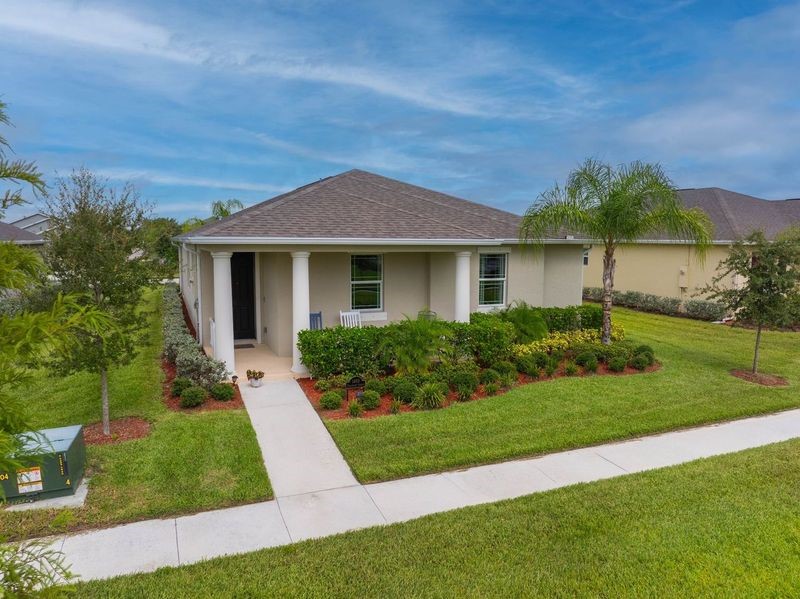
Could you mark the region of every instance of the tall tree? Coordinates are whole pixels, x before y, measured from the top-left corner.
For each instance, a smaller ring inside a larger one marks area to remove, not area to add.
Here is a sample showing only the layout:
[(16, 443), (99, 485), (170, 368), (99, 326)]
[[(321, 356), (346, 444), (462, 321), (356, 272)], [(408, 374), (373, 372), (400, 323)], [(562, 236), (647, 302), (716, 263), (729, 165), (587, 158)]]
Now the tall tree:
[(93, 306), (111, 315), (118, 328), (113, 335), (102, 337), (92, 334), (81, 335), (79, 350), (64, 354), (55, 364), (62, 372), (85, 371), (96, 372), (100, 375), (103, 433), (110, 435), (108, 372), (110, 368), (128, 363), (135, 355), (135, 337), (143, 330), (144, 318), (137, 310), (143, 289), (157, 281), (161, 273), (158, 264), (147, 255), (143, 226), (149, 210), (141, 202), (134, 187), (128, 184), (118, 191), (86, 169), (81, 169), (58, 181), (56, 193), (47, 198), (47, 210), (52, 228), (45, 234), (47, 241), (45, 258), (53, 273), (66, 291), (84, 293)]
[[(0, 183), (4, 188), (0, 197), (0, 210), (4, 211), (11, 206), (24, 203), (23, 190), (25, 185), (29, 186), (34, 195), (45, 193), (45, 182), (35, 163), (18, 159), (14, 160), (7, 158), (7, 154), (11, 149), (5, 137), (0, 134)], [(7, 125), (11, 124), (6, 112), (7, 105), (0, 100), (0, 125)]]
[(751, 371), (757, 373), (763, 327), (780, 327), (795, 324), (800, 320), (800, 229), (792, 229), (773, 241), (767, 240), (763, 232), (758, 231), (733, 245), (726, 259), (720, 262), (712, 284), (702, 290), (712, 299), (719, 301), (740, 319), (756, 326), (755, 346)]
[(701, 256), (711, 242), (711, 224), (706, 214), (698, 209), (685, 209), (676, 194), (675, 187), (659, 165), (634, 162), (616, 167), (588, 158), (580, 167), (570, 173), (564, 187), (557, 185), (541, 194), (524, 215), (520, 230), (520, 241), (540, 247), (548, 236), (582, 235), (603, 245), (603, 309), (602, 342), (609, 345), (611, 338), (611, 313), (616, 263), (615, 254), (620, 245), (634, 242), (663, 232), (676, 239), (694, 244)]
[(223, 201), (219, 200), (212, 202), (211, 209), (212, 215), (212, 219), (217, 220), (227, 217), (239, 210), (242, 210), (244, 207), (241, 201), (234, 198)]
[(175, 236), (180, 235), (182, 231), (181, 227), (175, 219), (161, 217), (147, 219), (144, 224), (144, 242), (148, 251), (153, 258), (163, 265), (165, 276), (174, 276), (178, 266), (178, 249), (173, 240)]
[[(15, 397), (12, 391), (26, 383), (31, 375), (31, 369), (39, 365), (52, 354), (71, 350), (78, 334), (88, 333), (101, 337), (109, 333), (112, 323), (103, 313), (81, 304), (77, 296), (58, 294), (48, 305), (35, 310), (11, 311), (0, 310), (0, 472), (13, 472), (24, 465), (25, 455), (43, 441), (33, 432), (26, 404)], [(0, 595), (17, 597), (38, 596), (61, 596), (58, 584), (71, 576), (60, 553), (49, 548), (45, 542), (34, 542), (12, 545), (0, 544)], [(40, 282), (45, 266), (37, 253), (20, 246), (6, 242), (0, 244), (0, 287), (5, 294), (22, 292)], [(4, 160), (3, 151), (10, 149), (4, 138), (0, 136), (0, 220), (8, 206), (25, 203), (22, 184), (27, 184), (35, 195), (45, 190), (44, 181), (34, 163)], [(0, 124), (9, 124), (4, 104), (0, 103)], [(5, 498), (0, 487), (0, 503)]]

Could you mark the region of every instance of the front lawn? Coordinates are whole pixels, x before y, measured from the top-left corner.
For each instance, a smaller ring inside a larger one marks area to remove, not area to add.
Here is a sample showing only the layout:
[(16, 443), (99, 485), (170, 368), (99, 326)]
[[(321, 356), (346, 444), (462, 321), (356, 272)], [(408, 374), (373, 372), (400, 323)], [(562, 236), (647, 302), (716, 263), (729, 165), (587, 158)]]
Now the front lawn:
[[(0, 511), (0, 529), (4, 536), (17, 539), (91, 527), (100, 527), (130, 521), (212, 509), (235, 504), (269, 499), (272, 495), (259, 446), (245, 410), (185, 413), (167, 411), (162, 398), (160, 289), (146, 294), (144, 309), (152, 312), (147, 340), (136, 359), (129, 365), (111, 372), (109, 379), (112, 418), (139, 416), (152, 422), (151, 434), (146, 438), (109, 445), (87, 447), (90, 483), (86, 505), (81, 509), (16, 512)], [(30, 402), (36, 427), (46, 427), (95, 422), (100, 419), (99, 383), (97, 375), (79, 374), (59, 379), (42, 371), (31, 385), (18, 391)]]
[(654, 315), (615, 308), (615, 321), (624, 324), (629, 339), (651, 345), (663, 366), (658, 372), (634, 376), (565, 378), (518, 387), (501, 396), (454, 405), (446, 409), (375, 418), (329, 421), (325, 423), (357, 477), (363, 482), (403, 477), (577, 447), (715, 421), (736, 418), (800, 406), (800, 333), (769, 332), (764, 334), (761, 370), (786, 377), (791, 385), (786, 388), (766, 388), (731, 377), (729, 370), (747, 366), (751, 360), (754, 332), (679, 318)]
[(556, 490), (503, 502), (434, 515), (406, 523), (361, 531), (153, 573), (84, 584), (77, 589), (81, 597), (317, 596), (321, 597), (572, 596), (628, 597), (656, 596), (681, 597), (714, 596), (738, 597), (795, 595), (800, 585), (800, 556), (797, 531), (800, 521), (800, 441), (792, 441), (670, 468)]

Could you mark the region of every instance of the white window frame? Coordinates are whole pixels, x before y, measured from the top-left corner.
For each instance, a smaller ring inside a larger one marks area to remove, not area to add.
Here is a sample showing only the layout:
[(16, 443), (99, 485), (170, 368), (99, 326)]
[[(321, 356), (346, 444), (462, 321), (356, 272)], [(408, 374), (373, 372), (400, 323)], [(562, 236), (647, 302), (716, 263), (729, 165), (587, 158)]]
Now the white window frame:
[[(382, 313), (384, 304), (384, 258), (383, 254), (369, 253), (361, 253), (357, 254), (351, 254), (350, 273), (350, 309), (362, 313)], [(352, 265), (353, 257), (375, 256), (379, 259), (380, 267), (380, 279), (376, 280), (362, 281), (353, 281)], [(379, 307), (375, 308), (357, 308), (353, 306), (353, 290), (354, 286), (363, 285), (373, 285), (379, 283)]]
[[(478, 271), (479, 277), (478, 294), (479, 308), (487, 310), (496, 309), (505, 307), (507, 303), (508, 267), (508, 252), (481, 252), (479, 256)], [(481, 303), (481, 294), (480, 292), (481, 282), (492, 282), (503, 281), (503, 295), (501, 303), (489, 304)], [(483, 277), (481, 272), (482, 266), (482, 260), (483, 256), (502, 256), (504, 261), (504, 277)]]

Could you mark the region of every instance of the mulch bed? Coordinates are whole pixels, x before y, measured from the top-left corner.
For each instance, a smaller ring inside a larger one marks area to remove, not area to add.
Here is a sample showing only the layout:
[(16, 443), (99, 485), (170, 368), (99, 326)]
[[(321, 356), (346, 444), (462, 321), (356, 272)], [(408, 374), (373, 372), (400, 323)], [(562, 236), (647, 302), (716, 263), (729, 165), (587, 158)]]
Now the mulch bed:
[(730, 371), (730, 374), (740, 379), (765, 386), (774, 387), (788, 386), (788, 381), (784, 377), (773, 375), (758, 373), (753, 373), (750, 371), (735, 369)]
[(87, 445), (99, 445), (114, 444), (125, 441), (142, 438), (149, 435), (151, 428), (151, 422), (138, 417), (126, 417), (110, 421), (110, 428), (111, 434), (107, 436), (103, 434), (102, 426), (102, 422), (99, 422), (84, 426), (83, 432), (84, 440)]
[(169, 409), (178, 412), (197, 412), (236, 409), (243, 409), (244, 405), (239, 387), (235, 385), (234, 392), (234, 397), (229, 401), (218, 401), (208, 397), (204, 403), (194, 408), (182, 408), (180, 405), (180, 398), (171, 396), (171, 391), (172, 383), (176, 376), (175, 366), (162, 358), (162, 368), (165, 374), (164, 381), (162, 385), (164, 402)]
[[(355, 396), (355, 392), (351, 390), (341, 409), (333, 410), (325, 410), (320, 407), (319, 401), (323, 393), (314, 388), (316, 380), (309, 378), (302, 378), (297, 381), (315, 410), (324, 418), (330, 420), (338, 420), (351, 418), (347, 410), (347, 401)], [(573, 378), (588, 376), (602, 376), (607, 375), (622, 376), (653, 372), (660, 369), (661, 365), (657, 363), (641, 371), (628, 366), (621, 372), (614, 372), (608, 369), (602, 362), (594, 374), (585, 372), (581, 369)], [(368, 419), (391, 414), (390, 407), (393, 398), (391, 394), (382, 395), (378, 408), (362, 412), (360, 418)], [(522, 373), (518, 373), (518, 383), (524, 385), (557, 379), (567, 376), (560, 370), (549, 377), (545, 375), (535, 379)], [(476, 401), (488, 397), (482, 384), (477, 390), (469, 401)], [(445, 400), (443, 408), (458, 402), (456, 391), (450, 391)], [(403, 404), (400, 409), (400, 413), (418, 411), (410, 405)], [(501, 389), (497, 396), (504, 394), (509, 389)]]

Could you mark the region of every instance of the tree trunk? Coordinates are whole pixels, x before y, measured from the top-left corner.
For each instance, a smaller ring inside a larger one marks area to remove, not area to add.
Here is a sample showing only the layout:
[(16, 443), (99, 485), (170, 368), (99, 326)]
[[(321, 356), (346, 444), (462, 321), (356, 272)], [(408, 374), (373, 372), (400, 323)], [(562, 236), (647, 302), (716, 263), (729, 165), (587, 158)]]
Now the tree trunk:
[(100, 372), (102, 407), (102, 414), (103, 434), (107, 436), (110, 435), (110, 426), (109, 403), (108, 390), (107, 371), (104, 367)]
[(603, 289), (602, 306), (603, 312), (601, 342), (607, 345), (611, 343), (611, 321), (612, 295), (614, 282), (615, 264), (614, 252), (613, 248), (607, 247), (603, 259)]
[(752, 373), (755, 374), (757, 373), (760, 345), (762, 329), (762, 325), (760, 322), (757, 326), (755, 346), (753, 363), (752, 368)]

